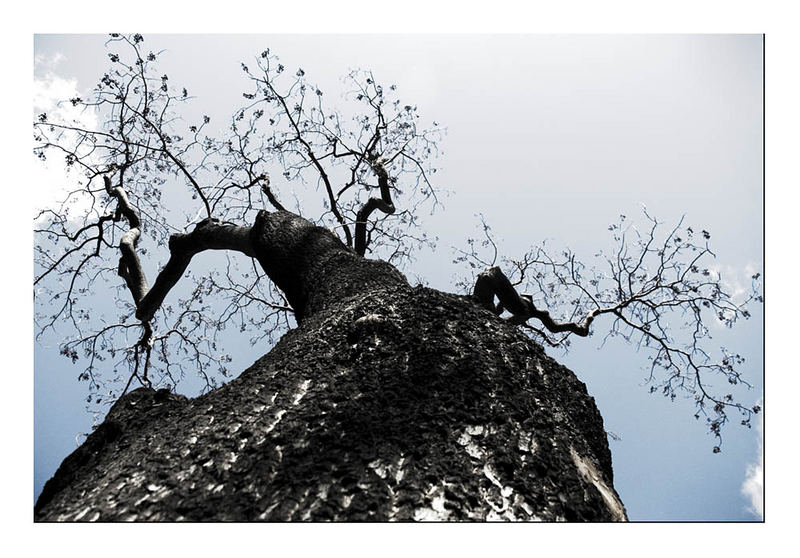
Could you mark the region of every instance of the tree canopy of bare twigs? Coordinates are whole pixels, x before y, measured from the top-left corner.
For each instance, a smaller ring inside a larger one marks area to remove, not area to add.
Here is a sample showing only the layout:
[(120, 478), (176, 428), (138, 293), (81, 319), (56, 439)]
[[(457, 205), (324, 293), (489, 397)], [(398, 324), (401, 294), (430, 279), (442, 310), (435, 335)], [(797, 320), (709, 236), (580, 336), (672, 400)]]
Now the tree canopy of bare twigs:
[[(712, 433), (721, 443), (721, 429), (730, 419), (731, 411), (739, 415), (741, 424), (750, 427), (752, 417), (760, 411), (760, 406), (745, 406), (729, 391), (740, 385), (750, 387), (740, 370), (744, 357), (723, 347), (714, 352), (710, 327), (714, 323), (730, 328), (738, 321), (750, 317), (749, 304), (763, 301), (760, 273), (752, 274), (750, 288), (736, 294), (714, 268), (709, 231), (696, 231), (681, 220), (672, 227), (666, 227), (643, 208), (644, 228), (630, 222), (624, 214), (610, 228), (615, 248), (596, 254), (597, 265), (590, 267), (579, 261), (571, 250), (553, 250), (545, 243), (533, 247), (520, 258), (506, 258), (498, 265), (498, 247), (488, 224), (481, 216), (481, 239), (468, 239), (466, 249), (457, 249), (455, 260), (479, 271), (473, 278), (460, 281), (462, 289), (475, 285), (473, 291), (480, 302), (498, 315), (507, 313), (509, 321), (519, 324), (535, 339), (549, 346), (567, 350), (574, 336), (587, 337), (599, 329), (605, 340), (616, 336), (646, 353), (649, 362), (647, 382), (651, 393), (659, 392), (673, 400), (680, 395), (692, 396), (696, 405), (696, 418), (704, 417)], [(720, 381), (727, 387), (720, 391)]]
[[(288, 69), (268, 49), (241, 65), (245, 84), (242, 101), (221, 133), (214, 131), (210, 118), (183, 119), (191, 93), (157, 68), (162, 52), (149, 51), (142, 36), (113, 34), (107, 42), (109, 66), (89, 95), (63, 101), (94, 117), (97, 127), (37, 114), (34, 122), (35, 154), (42, 159), (62, 158), (74, 187), (59, 205), (41, 210), (35, 219), (35, 319), (39, 336), (59, 327), (62, 354), (84, 364), (80, 379), (88, 382), (95, 402), (112, 401), (133, 384), (175, 386), (187, 372), (199, 374), (209, 390), (228, 374), (229, 356), (219, 344), (220, 332), (234, 326), (254, 342), (273, 339), (292, 326), (292, 307), (254, 259), (247, 230), (259, 209), (289, 210), (331, 230), (356, 253), (406, 266), (417, 248), (433, 244), (420, 225), (420, 211), (433, 211), (439, 204), (434, 162), (445, 130), (436, 121), (425, 127), (414, 105), (399, 100), (396, 85), (381, 85), (371, 71), (353, 70), (345, 76), (344, 111), (299, 69)], [(644, 210), (644, 229), (624, 218), (610, 227), (616, 248), (598, 254), (599, 266), (587, 267), (569, 250), (553, 252), (546, 243), (535, 245), (520, 258), (498, 258), (501, 251), (484, 221), (481, 240), (470, 239), (455, 259), (476, 271), (463, 286), (486, 308), (520, 326), (539, 342), (566, 349), (573, 339), (601, 331), (607, 337), (620, 337), (649, 354), (651, 389), (672, 398), (687, 392), (717, 438), (734, 411), (746, 426), (759, 408), (746, 406), (715, 384), (748, 385), (738, 370), (743, 357), (724, 348), (719, 355), (711, 349), (710, 321), (730, 326), (749, 316), (748, 304), (761, 300), (760, 274), (754, 275), (750, 293), (734, 297), (713, 268), (709, 233), (680, 223), (668, 229)], [(226, 250), (221, 266), (208, 273), (192, 273), (191, 258), (207, 250)], [(116, 311), (112, 316), (94, 310), (98, 296), (113, 300)], [(186, 296), (169, 296), (178, 281), (193, 282)], [(296, 199), (292, 185), (306, 185), (317, 197)]]
[[(416, 219), (421, 206), (436, 207), (439, 196), (431, 181), (441, 126), (422, 127), (416, 107), (396, 99), (396, 86), (381, 87), (370, 72), (352, 71), (345, 77), (348, 90), (344, 100), (355, 108), (350, 118), (328, 105), (321, 89), (308, 81), (302, 68), (290, 72), (267, 50), (242, 69), (249, 85), (224, 134), (212, 134), (209, 116), (190, 123), (182, 118), (182, 108), (193, 99), (186, 88), (175, 84), (157, 68), (160, 53), (146, 49), (143, 36), (113, 34), (107, 43), (110, 67), (87, 97), (63, 101), (94, 115), (101, 125), (89, 128), (79, 121), (55, 121), (43, 113), (35, 116), (35, 153), (40, 159), (62, 157), (75, 185), (59, 206), (41, 210), (35, 220), (35, 288), (38, 335), (65, 324), (71, 330), (60, 348), (64, 356), (87, 363), (81, 376), (100, 397), (117, 397), (116, 392), (101, 393), (108, 379), (100, 372), (128, 367), (126, 390), (134, 381), (175, 385), (187, 370), (197, 371), (211, 389), (231, 358), (217, 346), (219, 332), (230, 325), (251, 333), (252, 341), (273, 337), (291, 326), (292, 308), (251, 257), (244, 228), (260, 208), (290, 209), (334, 230), (356, 253), (376, 255), (396, 264), (406, 263), (418, 246), (430, 242)], [(246, 257), (228, 256), (223, 270), (191, 275), (194, 286), (190, 295), (176, 301), (167, 297), (174, 284), (183, 276), (193, 255), (208, 249), (234, 250)], [(312, 184), (320, 193), (319, 208), (290, 204), (292, 182)], [(115, 316), (95, 316), (92, 307), (96, 296), (113, 296), (119, 313)], [(148, 279), (145, 269), (158, 266), (161, 272)]]

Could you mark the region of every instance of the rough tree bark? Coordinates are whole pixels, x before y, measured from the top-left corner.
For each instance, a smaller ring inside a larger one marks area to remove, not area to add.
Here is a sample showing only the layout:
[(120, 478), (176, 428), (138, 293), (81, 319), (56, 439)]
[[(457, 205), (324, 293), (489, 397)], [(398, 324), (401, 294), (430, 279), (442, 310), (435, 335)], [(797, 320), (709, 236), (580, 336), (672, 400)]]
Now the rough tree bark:
[(611, 459), (601, 416), (583, 383), (512, 325), (497, 317), (478, 300), (412, 286), (389, 264), (362, 258), (328, 232), (288, 212), (260, 212), (249, 234), (253, 253), (296, 311), (299, 327), (288, 333), (270, 352), (229, 384), (195, 399), (143, 388), (123, 396), (82, 446), (66, 458), (34, 506), (36, 521), (87, 520), (447, 520), (625, 520), (625, 510), (613, 487)]

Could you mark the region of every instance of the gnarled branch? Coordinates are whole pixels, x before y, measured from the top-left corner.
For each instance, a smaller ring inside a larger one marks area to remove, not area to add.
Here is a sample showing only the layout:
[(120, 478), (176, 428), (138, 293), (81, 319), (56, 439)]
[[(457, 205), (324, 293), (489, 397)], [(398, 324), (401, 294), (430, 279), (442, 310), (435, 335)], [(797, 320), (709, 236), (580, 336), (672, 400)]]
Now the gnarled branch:
[[(508, 320), (516, 324), (522, 324), (531, 318), (536, 318), (552, 333), (570, 332), (582, 337), (589, 335), (591, 325), (596, 316), (605, 313), (617, 312), (619, 306), (604, 308), (599, 307), (589, 312), (581, 322), (556, 322), (547, 310), (537, 309), (529, 296), (518, 294), (508, 278), (499, 267), (494, 266), (485, 270), (477, 276), (473, 294), (481, 305), (498, 315), (507, 309), (513, 316)], [(496, 295), (500, 303), (494, 305), (494, 299)]]
[(205, 250), (232, 250), (241, 252), (249, 256), (254, 256), (250, 239), (250, 227), (221, 224), (217, 220), (208, 218), (197, 224), (192, 232), (184, 234), (173, 234), (169, 240), (170, 258), (157, 277), (153, 287), (149, 288), (136, 249), (141, 232), (141, 220), (132, 205), (125, 190), (122, 185), (112, 188), (110, 177), (104, 176), (106, 191), (118, 201), (117, 212), (128, 220), (130, 229), (123, 234), (119, 247), (121, 254), (118, 273), (125, 281), (132, 294), (136, 307), (136, 317), (147, 327), (166, 296), (183, 274), (194, 255)]
[(395, 213), (395, 207), (391, 198), (388, 174), (382, 162), (378, 161), (371, 161), (372, 167), (378, 177), (378, 181), (381, 194), (380, 198), (374, 197), (370, 198), (361, 208), (357, 213), (355, 232), (355, 251), (360, 255), (364, 256), (368, 243), (366, 228), (368, 217), (377, 209), (388, 215)]
[(146, 294), (137, 305), (136, 318), (144, 322), (150, 321), (171, 289), (182, 276), (193, 256), (198, 253), (207, 250), (232, 250), (241, 252), (253, 258), (254, 254), (250, 238), (251, 227), (222, 224), (213, 219), (205, 219), (196, 225), (192, 233), (172, 235), (169, 240), (170, 258), (159, 274), (153, 286)]
[(116, 187), (112, 187), (111, 179), (107, 176), (103, 176), (104, 183), (106, 191), (109, 195), (117, 200), (116, 218), (125, 217), (130, 227), (122, 236), (119, 247), (121, 254), (118, 269), (118, 273), (125, 281), (133, 297), (136, 306), (148, 290), (147, 282), (136, 249), (141, 233), (141, 219), (132, 205), (122, 184)]

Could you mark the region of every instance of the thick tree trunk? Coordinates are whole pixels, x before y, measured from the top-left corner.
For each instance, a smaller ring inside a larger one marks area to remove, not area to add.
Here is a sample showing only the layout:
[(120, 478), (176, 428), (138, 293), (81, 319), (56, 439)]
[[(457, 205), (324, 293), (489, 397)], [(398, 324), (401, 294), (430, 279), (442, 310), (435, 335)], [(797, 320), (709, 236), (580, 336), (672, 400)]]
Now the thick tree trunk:
[(625, 510), (612, 486), (611, 460), (601, 417), (583, 384), (569, 371), (548, 358), (538, 345), (472, 299), (408, 285), (403, 276), (386, 263), (362, 259), (326, 231), (286, 212), (260, 213), (250, 235), (256, 256), (295, 309), (301, 324), (242, 375), (220, 389), (191, 400), (165, 392), (139, 388), (119, 400), (101, 426), (63, 464), (46, 486), (35, 508), (35, 520), (412, 520), (625, 520)]
[(284, 211), (271, 212), (259, 211), (252, 229), (251, 240), (256, 257), (273, 282), (283, 291), (295, 312), (296, 319), (300, 322), (309, 314), (320, 311), (344, 298), (368, 293), (382, 288), (408, 286), (406, 279), (390, 264), (380, 261), (364, 259), (348, 248), (328, 230), (314, 225), (308, 221), (292, 213)]

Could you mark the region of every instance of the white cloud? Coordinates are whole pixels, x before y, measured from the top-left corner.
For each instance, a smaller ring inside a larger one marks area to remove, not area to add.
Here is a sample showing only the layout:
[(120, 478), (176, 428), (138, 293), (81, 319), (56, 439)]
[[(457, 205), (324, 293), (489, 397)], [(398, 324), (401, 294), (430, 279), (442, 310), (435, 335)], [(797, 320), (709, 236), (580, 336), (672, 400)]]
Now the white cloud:
[(718, 264), (709, 266), (709, 270), (713, 273), (720, 282), (722, 287), (731, 297), (735, 302), (740, 302), (751, 292), (752, 286), (752, 276), (760, 270), (754, 262), (749, 262), (743, 268), (731, 265), (720, 265)]
[[(58, 53), (49, 58), (38, 55), (34, 57), (33, 114), (34, 120), (42, 113), (46, 113), (48, 121), (73, 124), (90, 129), (100, 129), (97, 114), (91, 110), (86, 110), (69, 102), (71, 98), (80, 97), (77, 80), (56, 74), (57, 67), (64, 57)], [(54, 151), (48, 154), (48, 159), (44, 162), (37, 161), (33, 166), (31, 198), (35, 216), (40, 209), (57, 207), (64, 199), (68, 191), (75, 189), (80, 177), (78, 173), (66, 173), (63, 159)], [(75, 200), (80, 207), (73, 206), (70, 213), (74, 218), (82, 214), (82, 200)], [(69, 144), (69, 137), (64, 137), (64, 143)]]
[(763, 483), (764, 479), (763, 462), (763, 414), (759, 416), (758, 432), (759, 430), (759, 458), (757, 463), (749, 464), (747, 468), (746, 477), (741, 487), (741, 492), (749, 501), (748, 511), (760, 519), (764, 518), (764, 496)]
[[(711, 273), (710, 279), (714, 281), (718, 281), (723, 290), (730, 296), (732, 302), (736, 304), (742, 304), (752, 294), (753, 286), (753, 276), (757, 273), (761, 273), (760, 267), (752, 261), (743, 266), (725, 265), (714, 264), (707, 267)], [(714, 312), (714, 319), (706, 321), (708, 326), (721, 330), (725, 330), (729, 327)]]
[(34, 54), (34, 72), (43, 71), (47, 71), (51, 72), (66, 58), (63, 54), (56, 52), (50, 58), (43, 54)]

